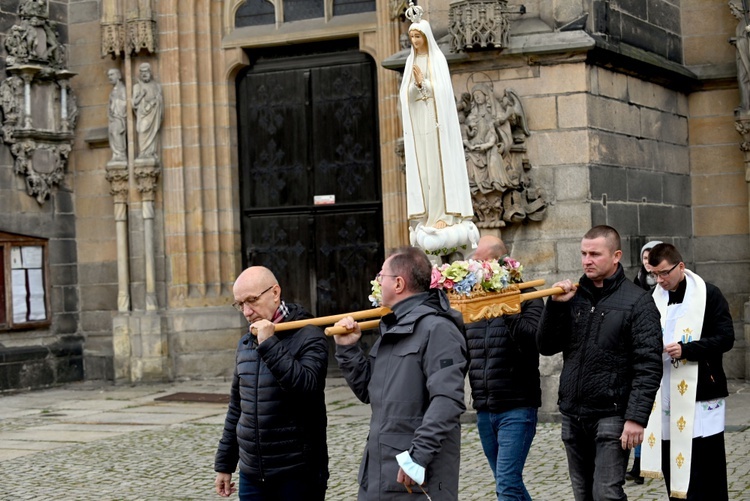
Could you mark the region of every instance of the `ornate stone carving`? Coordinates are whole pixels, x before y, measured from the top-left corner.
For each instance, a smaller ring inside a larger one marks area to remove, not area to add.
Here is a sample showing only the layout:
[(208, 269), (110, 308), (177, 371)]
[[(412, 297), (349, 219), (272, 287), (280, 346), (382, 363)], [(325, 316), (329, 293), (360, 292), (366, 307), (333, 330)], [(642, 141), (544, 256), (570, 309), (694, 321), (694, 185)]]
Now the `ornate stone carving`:
[(735, 109), (735, 126), (738, 133), (742, 136), (742, 140), (740, 144), (740, 149), (743, 151), (745, 168), (745, 180), (750, 183), (750, 110), (739, 108)]
[(157, 49), (156, 42), (156, 21), (149, 19), (128, 19), (127, 24), (127, 48), (132, 54), (136, 54), (144, 49), (148, 54), (155, 54)]
[(451, 52), (462, 52), (466, 50), (490, 48), (500, 49), (508, 45), (510, 32), (510, 23), (508, 15), (508, 0), (454, 0), (450, 5), (448, 26), (451, 39)]
[(106, 168), (106, 179), (110, 184), (110, 193), (114, 198), (116, 204), (120, 203), (125, 204), (128, 198), (129, 182), (129, 177), (127, 165), (126, 163), (117, 164), (110, 162)]
[(65, 54), (63, 45), (58, 42), (58, 35), (48, 18), (47, 6), (45, 0), (22, 0), (19, 5), (18, 11), (21, 23), (12, 26), (5, 40), (5, 47), (7, 52), (6, 65), (11, 66), (29, 64), (41, 64), (56, 69), (61, 69), (65, 63)]
[(750, 38), (747, 30), (750, 24), (749, 13), (740, 5), (733, 2), (729, 2), (729, 6), (732, 14), (738, 21), (736, 28), (735, 36), (730, 41), (736, 48), (737, 77), (741, 100), (740, 104), (740, 108), (746, 110), (750, 109)]
[(111, 55), (113, 59), (119, 56), (124, 56), (125, 36), (125, 30), (122, 21), (116, 22), (108, 23), (101, 22), (101, 53), (102, 57), (109, 55)]
[(41, 205), (49, 198), (52, 188), (61, 182), (64, 176), (64, 170), (71, 148), (70, 144), (53, 144), (35, 141), (32, 137), (15, 143), (11, 147), (11, 152), (15, 158), (14, 167), (14, 172), (25, 177), (27, 194), (36, 198), (37, 202)]
[(2, 137), (14, 157), (14, 172), (25, 177), (27, 193), (41, 204), (48, 198), (53, 187), (62, 181), (66, 164), (73, 140), (78, 113), (77, 100), (68, 85), (68, 80), (76, 74), (65, 69), (65, 53), (63, 45), (58, 42), (57, 34), (49, 20), (46, 0), (22, 0), (18, 6), (19, 23), (12, 26), (5, 40), (7, 77), (0, 85), (0, 106), (3, 112)]
[[(157, 36), (156, 23), (151, 4), (151, 0), (140, 0), (132, 2), (127, 2), (124, 6), (117, 0), (100, 0), (101, 16), (100, 20), (101, 30), (101, 53), (103, 57), (110, 54), (113, 59), (125, 55), (126, 50), (131, 54), (135, 55), (143, 51), (148, 55), (156, 54), (157, 47)], [(124, 17), (123, 8), (127, 11)]]
[(137, 185), (138, 190), (142, 195), (144, 201), (153, 201), (158, 183), (158, 179), (160, 174), (160, 167), (156, 162), (151, 163), (141, 160), (136, 160), (134, 175)]
[(514, 90), (506, 89), (501, 95), (495, 94), (491, 81), (476, 83), (469, 93), (464, 93), (457, 105), (466, 158), (469, 181), (477, 226), (481, 228), (497, 228), (527, 220), (541, 221), (548, 205), (543, 189), (534, 186), (530, 174), (532, 167), (526, 155), (526, 139), (530, 134), (521, 100)]
[(3, 124), (2, 128), (3, 134), (3, 140), (7, 143), (13, 142), (12, 133), (23, 117), (24, 103), (24, 82), (22, 78), (16, 75), (12, 75), (0, 83), (0, 106), (3, 112)]
[(389, 8), (390, 18), (393, 20), (400, 19), (398, 18), (404, 19), (404, 13), (408, 6), (408, 0), (389, 0)]

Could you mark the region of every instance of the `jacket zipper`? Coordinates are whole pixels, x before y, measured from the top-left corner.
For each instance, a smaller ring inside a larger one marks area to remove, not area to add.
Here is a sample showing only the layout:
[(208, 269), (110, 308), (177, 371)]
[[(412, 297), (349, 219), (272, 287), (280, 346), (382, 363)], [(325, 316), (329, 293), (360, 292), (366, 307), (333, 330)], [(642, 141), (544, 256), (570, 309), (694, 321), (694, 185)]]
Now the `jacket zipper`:
[(260, 435), (259, 425), (258, 404), (260, 369), (260, 356), (256, 351), (256, 366), (255, 389), (255, 397), (256, 405), (254, 406), (255, 422), (255, 429), (257, 452), (258, 467), (259, 469), (261, 482), (265, 481), (263, 468)]
[[(579, 412), (580, 414), (581, 396), (581, 389), (583, 376), (582, 372), (583, 372), (584, 363), (588, 344), (588, 342), (583, 342), (583, 349), (581, 355), (581, 360), (579, 366), (577, 382), (576, 400), (579, 406)], [(591, 306), (590, 315), (588, 320), (588, 324), (585, 332), (588, 338), (594, 316), (595, 306)]]
[(487, 368), (489, 364), (489, 356), (487, 348), (487, 345), (489, 333), (489, 321), (487, 321), (485, 325), (485, 332), (483, 338), (484, 347), (483, 351), (485, 355), (484, 362), (483, 378), (484, 380), (484, 389), (486, 396), (486, 403), (489, 407), (489, 387), (487, 377)]

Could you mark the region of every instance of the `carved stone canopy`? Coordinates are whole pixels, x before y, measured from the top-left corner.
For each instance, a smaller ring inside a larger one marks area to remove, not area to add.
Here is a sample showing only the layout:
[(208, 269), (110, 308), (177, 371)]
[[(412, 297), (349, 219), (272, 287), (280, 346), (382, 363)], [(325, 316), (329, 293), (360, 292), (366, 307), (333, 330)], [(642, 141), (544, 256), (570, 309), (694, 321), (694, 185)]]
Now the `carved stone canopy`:
[(14, 159), (14, 172), (24, 177), (28, 195), (35, 197), (40, 205), (48, 198), (52, 189), (62, 181), (73, 139), (78, 112), (76, 98), (67, 82), (76, 74), (65, 69), (65, 49), (58, 41), (56, 32), (48, 18), (46, 0), (21, 0), (18, 10), (20, 22), (11, 27), (9, 34), (5, 41), (7, 78), (0, 83), (0, 107), (2, 111), (2, 140), (9, 145)]
[(462, 52), (468, 50), (492, 48), (501, 49), (508, 46), (510, 31), (508, 0), (455, 0), (450, 3), (449, 18), (449, 31), (451, 39), (451, 52)]
[[(119, 0), (101, 0), (101, 53), (102, 57), (109, 55), (113, 58), (124, 57), (126, 51), (134, 56), (142, 51), (152, 56), (157, 50), (157, 28), (151, 0), (125, 0), (124, 7)], [(125, 9), (126, 14), (122, 15)]]

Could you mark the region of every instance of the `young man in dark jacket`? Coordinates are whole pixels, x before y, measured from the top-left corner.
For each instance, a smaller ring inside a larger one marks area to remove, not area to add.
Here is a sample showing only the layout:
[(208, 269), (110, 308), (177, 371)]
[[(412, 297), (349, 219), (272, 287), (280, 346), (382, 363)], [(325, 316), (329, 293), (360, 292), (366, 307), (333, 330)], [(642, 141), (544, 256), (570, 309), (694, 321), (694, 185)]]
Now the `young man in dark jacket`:
[[(731, 349), (734, 343), (734, 328), (727, 301), (718, 288), (686, 268), (680, 252), (672, 244), (659, 244), (652, 249), (649, 258), (651, 272), (658, 284), (652, 295), (661, 314), (664, 350), (664, 374), (661, 386), (661, 397), (655, 406), (648, 424), (648, 436), (655, 435), (655, 443), (644, 446), (642, 472), (653, 477), (662, 469), (672, 499), (727, 501), (728, 491), (724, 430), (726, 404), (724, 398), (728, 396), (727, 381), (722, 362), (723, 354)], [(659, 437), (663, 441), (659, 449)]]
[(322, 331), (312, 325), (295, 330), (275, 332), (275, 324), (312, 317), (299, 305), (281, 301), (281, 289), (272, 271), (256, 265), (247, 269), (238, 277), (234, 285), (235, 308), (242, 312), (250, 324), (250, 330), (239, 342), (230, 400), (223, 433), (215, 458), (216, 492), (223, 497), (229, 497), (235, 490), (231, 477), (239, 462), (239, 497), (240, 501), (289, 500), (324, 500), (328, 476), (328, 458), (326, 440), (326, 414), (324, 390), (328, 359), (328, 344)]
[[(523, 481), (523, 469), (535, 434), (541, 398), (539, 359), (535, 336), (544, 304), (540, 298), (522, 303), (520, 313), (467, 324), (466, 329), (467, 346), (469, 351), (469, 379), (472, 391), (473, 406), (477, 411), (477, 424), (482, 446), (496, 481), (496, 493), (499, 500), (532, 501)], [(477, 260), (500, 259), (508, 255), (507, 248), (499, 237), (492, 236), (482, 236), (472, 257)]]
[(614, 227), (596, 226), (587, 232), (581, 243), (581, 255), (584, 274), (576, 287), (570, 280), (555, 283), (565, 292), (548, 298), (537, 335), (537, 343), (542, 356), (563, 352), (563, 365), (559, 385), (559, 407), (563, 417), (562, 439), (565, 444), (574, 496), (577, 501), (627, 499), (623, 488), (630, 449), (643, 442), (644, 432), (662, 375), (661, 353), (662, 349), (659, 313), (650, 294), (627, 279), (619, 262), (622, 255), (620, 237)]
[(371, 404), (372, 414), (369, 433), (359, 474), (359, 501), (411, 500), (416, 498), (410, 492), (420, 493), (423, 489), (433, 501), (456, 501), (458, 497), (460, 450), (460, 416), (464, 410), (464, 379), (466, 367), (466, 352), (461, 314), (451, 308), (444, 291), (430, 288), (432, 266), (422, 250), (410, 247), (399, 250), (385, 261), (378, 279), (381, 284), (383, 305), (393, 310), (380, 321), (380, 336), (366, 356), (358, 343), (361, 333), (358, 325), (350, 316), (337, 323), (353, 332), (335, 337), (337, 361), (351, 389), (361, 401)]

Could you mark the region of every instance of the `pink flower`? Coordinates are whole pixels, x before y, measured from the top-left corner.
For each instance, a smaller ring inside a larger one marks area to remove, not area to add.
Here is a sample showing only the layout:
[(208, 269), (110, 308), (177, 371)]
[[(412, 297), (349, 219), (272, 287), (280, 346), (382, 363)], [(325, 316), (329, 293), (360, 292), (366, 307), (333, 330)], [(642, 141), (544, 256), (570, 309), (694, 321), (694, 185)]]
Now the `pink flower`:
[(443, 283), (443, 287), (446, 289), (453, 289), (454, 285), (454, 282), (450, 279), (446, 278)]
[(509, 257), (504, 257), (504, 262), (512, 269), (516, 269), (521, 265), (518, 261), (513, 259)]
[(442, 277), (440, 270), (435, 267), (433, 267), (431, 275), (431, 281), (430, 288), (440, 288), (440, 281)]

